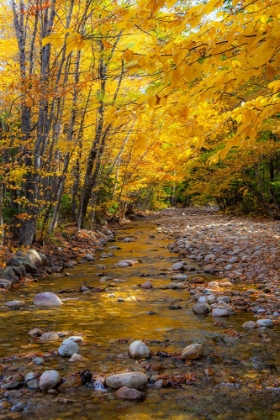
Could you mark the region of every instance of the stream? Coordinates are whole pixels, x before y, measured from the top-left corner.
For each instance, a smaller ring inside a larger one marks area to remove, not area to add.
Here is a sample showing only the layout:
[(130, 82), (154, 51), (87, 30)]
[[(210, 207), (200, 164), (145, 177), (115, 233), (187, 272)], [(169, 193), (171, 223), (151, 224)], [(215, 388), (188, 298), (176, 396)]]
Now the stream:
[[(0, 419), (27, 419), (31, 416), (39, 420), (77, 419), (81, 420), (98, 419), (122, 420), (127, 419), (225, 420), (236, 419), (280, 420), (280, 381), (279, 326), (265, 329), (244, 330), (241, 325), (252, 318), (253, 314), (241, 313), (228, 317), (214, 318), (210, 315), (195, 315), (191, 309), (195, 302), (187, 289), (178, 290), (166, 289), (166, 285), (171, 283), (171, 265), (183, 259), (168, 250), (168, 245), (175, 239), (158, 229), (156, 224), (144, 220), (130, 224), (117, 231), (116, 242), (108, 242), (102, 250), (96, 252), (96, 261), (85, 264), (79, 264), (59, 275), (55, 275), (24, 285), (18, 289), (1, 296), (0, 315), (0, 373), (2, 377), (17, 372), (24, 374), (31, 372), (40, 373), (49, 369), (57, 369), (62, 377), (84, 370), (90, 370), (97, 379), (96, 387), (82, 386), (67, 389), (57, 395), (47, 394), (26, 389), (10, 391), (8, 399), (12, 404), (12, 410), (0, 412)], [(148, 386), (144, 391), (147, 398), (142, 402), (120, 400), (115, 397), (113, 390), (98, 386), (98, 378), (111, 374), (129, 371), (145, 372), (150, 378)], [(39, 328), (45, 331), (63, 332), (67, 335), (81, 335), (85, 340), (79, 351), (86, 359), (74, 364), (52, 352), (58, 348), (62, 341), (42, 343), (31, 338), (28, 332), (34, 328)], [(36, 293), (50, 291), (58, 294), (64, 303), (61, 308), (39, 308), (32, 304)], [(146, 360), (136, 361), (128, 356), (128, 346), (135, 340), (143, 340), (153, 352), (153, 356)], [(204, 344), (205, 356), (199, 360), (184, 361), (178, 356), (184, 347), (194, 343)], [(101, 292), (67, 293), (59, 294), (62, 290), (77, 289), (83, 285), (107, 288)], [(7, 300), (25, 300), (27, 305), (15, 311), (3, 305)], [(116, 267), (121, 259), (138, 259), (140, 263), (124, 268)], [(31, 358), (41, 354), (45, 361), (41, 366), (34, 365)], [(153, 289), (144, 289), (139, 286), (146, 281), (152, 281)], [(189, 279), (202, 274), (197, 270), (187, 274)], [(153, 386), (158, 379), (164, 379), (164, 387)], [(238, 289), (236, 285), (232, 289), (223, 291), (228, 295)], [(213, 276), (204, 276), (207, 281), (213, 281)], [(182, 375), (186, 380), (181, 383)]]

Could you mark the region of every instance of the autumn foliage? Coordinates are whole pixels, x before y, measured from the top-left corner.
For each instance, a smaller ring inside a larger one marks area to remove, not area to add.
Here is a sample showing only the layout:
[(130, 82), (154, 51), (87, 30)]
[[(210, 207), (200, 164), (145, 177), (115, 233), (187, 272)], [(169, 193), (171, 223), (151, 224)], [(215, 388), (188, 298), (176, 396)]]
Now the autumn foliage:
[(188, 2), (169, 0), (110, 1), (64, 0), (13, 0), (9, 6), (1, 6), (1, 146), (1, 167), (0, 212), (2, 231), (9, 230), (25, 246), (53, 231), (61, 219), (72, 221), (79, 228), (85, 226), (90, 228), (101, 215), (124, 217), (130, 206), (159, 208), (167, 203), (218, 202), (223, 208), (238, 207), (247, 213), (258, 207), (277, 219), (280, 214), (280, 159), (279, 148), (280, 82), (279, 78), (280, 56), (280, 18), (278, 1), (263, 0)]

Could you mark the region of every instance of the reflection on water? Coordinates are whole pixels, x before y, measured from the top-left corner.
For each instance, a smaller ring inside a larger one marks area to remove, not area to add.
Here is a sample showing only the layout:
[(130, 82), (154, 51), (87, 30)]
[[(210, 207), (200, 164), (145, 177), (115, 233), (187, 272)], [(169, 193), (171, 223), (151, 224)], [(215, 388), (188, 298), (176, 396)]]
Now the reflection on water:
[[(180, 259), (168, 251), (167, 246), (170, 241), (161, 233), (156, 233), (154, 238), (148, 236), (155, 232), (155, 226), (142, 222), (138, 225), (131, 225), (119, 232), (118, 237), (134, 237), (134, 242), (117, 241), (115, 245), (121, 249), (109, 249), (112, 244), (107, 244), (105, 252), (115, 254), (90, 264), (80, 265), (68, 270), (69, 276), (63, 275), (53, 276), (23, 287), (16, 292), (10, 292), (2, 297), (2, 302), (14, 299), (25, 300), (27, 306), (19, 310), (11, 310), (2, 305), (0, 315), (0, 358), (14, 354), (54, 351), (58, 349), (60, 342), (42, 343), (30, 338), (27, 332), (36, 327), (51, 331), (82, 335), (86, 341), (79, 351), (87, 360), (73, 364), (59, 356), (47, 357), (43, 369), (58, 369), (63, 377), (84, 369), (91, 370), (96, 378), (111, 372), (123, 372), (127, 369), (146, 372), (150, 377), (161, 375), (175, 376), (194, 374), (197, 380), (191, 385), (184, 385), (178, 389), (171, 388), (155, 389), (151, 387), (146, 390), (147, 398), (143, 403), (116, 400), (111, 390), (101, 390), (102, 382), (95, 381), (95, 389), (84, 387), (64, 391), (58, 396), (69, 400), (69, 404), (61, 404), (57, 396), (34, 393), (28, 394), (28, 403), (21, 416), (27, 418), (35, 409), (36, 419), (112, 419), (120, 420), (131, 419), (142, 420), (154, 418), (183, 420), (206, 419), (280, 419), (280, 406), (274, 392), (263, 388), (271, 386), (279, 374), (278, 327), (268, 331), (242, 331), (241, 326), (245, 320), (252, 319), (252, 315), (242, 314), (222, 320), (222, 326), (215, 325), (212, 317), (200, 317), (193, 314), (189, 292), (184, 290), (167, 290), (163, 288), (171, 281), (167, 268)], [(145, 340), (152, 351), (179, 352), (187, 345), (196, 342), (204, 344), (206, 349), (206, 357), (199, 361), (187, 363), (174, 356), (167, 358), (156, 356), (143, 363), (130, 359), (127, 354), (128, 346), (134, 340)], [(106, 290), (99, 293), (65, 293), (60, 295), (65, 304), (59, 309), (39, 309), (32, 305), (34, 295), (40, 291), (52, 291), (56, 293), (66, 289), (77, 289), (83, 285), (94, 287), (106, 286)], [(41, 372), (42, 366), (27, 365), (20, 359), (13, 361), (13, 366), (25, 373), (30, 371)], [(139, 258), (139, 263), (129, 268), (117, 268), (117, 261), (128, 258)], [(138, 285), (148, 280), (152, 281), (154, 288), (149, 290), (142, 289)], [(168, 308), (174, 302), (181, 304), (182, 310), (172, 310)], [(104, 283), (99, 283), (103, 276), (112, 278)], [(241, 334), (238, 339), (231, 331), (236, 331)], [(106, 269), (101, 269), (98, 264), (106, 265)]]

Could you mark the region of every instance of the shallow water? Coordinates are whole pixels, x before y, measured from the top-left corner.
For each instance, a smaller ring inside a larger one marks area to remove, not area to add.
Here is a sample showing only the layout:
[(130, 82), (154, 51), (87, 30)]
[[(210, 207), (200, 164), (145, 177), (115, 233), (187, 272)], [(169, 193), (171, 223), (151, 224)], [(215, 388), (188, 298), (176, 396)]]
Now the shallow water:
[[(153, 225), (143, 221), (119, 230), (116, 243), (108, 243), (103, 251), (96, 253), (98, 261), (66, 270), (70, 276), (64, 274), (46, 278), (37, 283), (31, 283), (3, 296), (0, 311), (0, 362), (4, 365), (2, 376), (14, 371), (29, 372), (41, 372), (48, 369), (58, 369), (62, 377), (85, 369), (90, 370), (97, 377), (113, 372), (124, 372), (128, 369), (146, 372), (150, 377), (163, 374), (168, 376), (193, 375), (197, 378), (192, 384), (159, 389), (151, 387), (146, 389), (147, 399), (141, 403), (117, 400), (111, 390), (99, 391), (85, 386), (64, 391), (58, 395), (46, 395), (30, 391), (20, 397), (21, 407), (10, 413), (20, 412), (21, 418), (28, 418), (34, 414), (38, 420), (67, 418), (84, 420), (93, 419), (175, 419), (180, 420), (207, 419), (280, 419), (279, 388), (280, 384), (279, 357), (279, 327), (265, 330), (243, 331), (241, 325), (245, 320), (254, 319), (252, 314), (241, 314), (216, 320), (209, 316), (197, 316), (192, 313), (193, 302), (188, 291), (162, 289), (171, 282), (169, 269), (173, 263), (180, 260), (177, 255), (168, 251), (167, 246), (171, 241)], [(33, 365), (30, 357), (18, 358), (8, 361), (2, 358), (13, 355), (32, 354), (39, 352), (45, 353), (58, 349), (60, 342), (40, 343), (31, 339), (27, 332), (36, 327), (55, 332), (64, 331), (72, 335), (83, 335), (85, 342), (80, 348), (80, 353), (88, 360), (74, 364), (58, 356), (45, 356), (45, 363), (42, 367)], [(167, 357), (155, 356), (142, 363), (129, 358), (127, 352), (129, 344), (135, 340), (145, 340), (152, 351), (178, 352), (191, 343), (198, 342), (205, 345), (205, 357), (198, 361), (184, 362), (175, 356)], [(32, 304), (35, 293), (43, 291), (57, 292), (70, 288), (77, 289), (84, 284), (94, 287), (107, 286), (106, 291), (88, 294), (76, 293), (63, 293), (64, 305), (58, 309), (39, 309)], [(27, 305), (19, 310), (12, 310), (5, 307), (3, 302), (16, 299), (25, 300)], [(120, 268), (116, 266), (118, 260), (136, 257), (140, 262), (132, 267)], [(141, 289), (138, 285), (150, 279), (155, 287), (150, 290)], [(100, 274), (112, 277), (110, 282), (100, 283)], [(168, 308), (173, 303), (181, 305), (183, 309), (173, 310)], [(132, 237), (134, 242), (122, 242), (121, 237)], [(104, 259), (99, 256), (111, 252), (115, 255)], [(111, 246), (119, 246), (120, 250), (110, 250)], [(99, 269), (98, 264), (106, 265), (106, 269)], [(69, 400), (65, 405), (60, 398)], [(124, 298), (122, 303), (117, 298)], [(156, 314), (149, 315), (150, 310)]]

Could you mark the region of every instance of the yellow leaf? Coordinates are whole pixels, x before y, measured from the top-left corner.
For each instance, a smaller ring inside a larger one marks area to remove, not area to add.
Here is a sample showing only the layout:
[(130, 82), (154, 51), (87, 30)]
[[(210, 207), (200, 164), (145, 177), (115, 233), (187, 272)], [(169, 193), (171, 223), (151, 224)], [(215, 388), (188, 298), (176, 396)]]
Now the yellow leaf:
[(268, 80), (272, 80), (274, 77), (276, 73), (276, 69), (269, 63), (267, 63), (266, 66), (266, 76)]
[(52, 43), (54, 47), (58, 48), (64, 45), (64, 39), (65, 39), (64, 35), (60, 34), (54, 33), (42, 39), (42, 47), (44, 47), (50, 43)]
[(233, 60), (231, 63), (233, 69), (237, 68), (241, 68), (241, 63), (237, 60)]
[(266, 24), (269, 19), (269, 16), (265, 15), (262, 15), (260, 18), (260, 22), (264, 24)]

